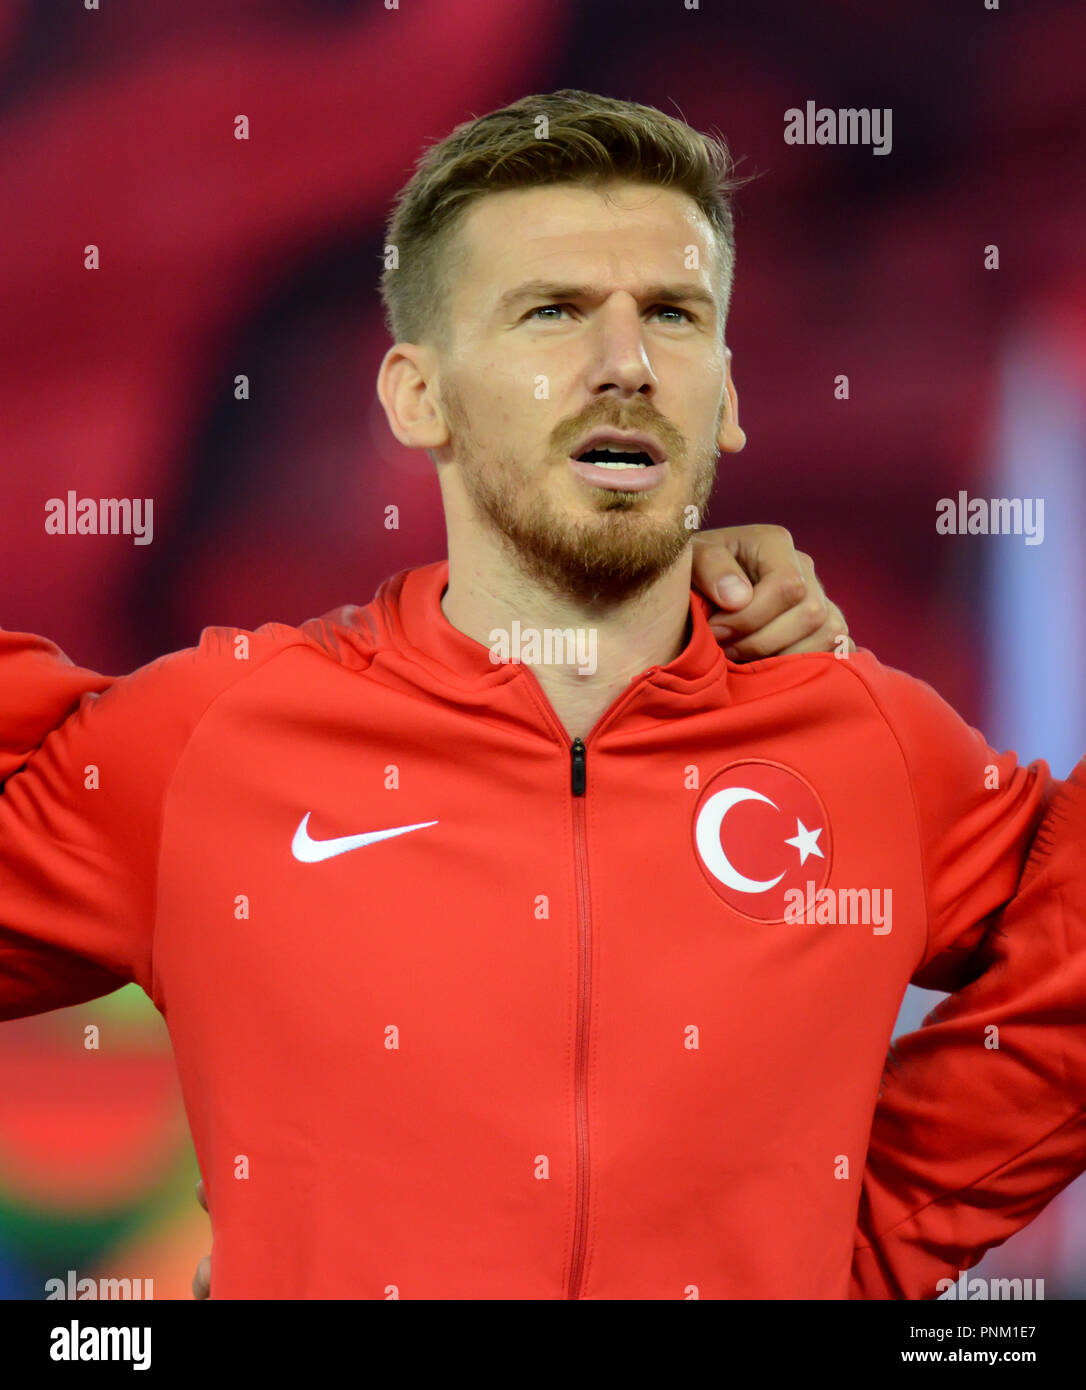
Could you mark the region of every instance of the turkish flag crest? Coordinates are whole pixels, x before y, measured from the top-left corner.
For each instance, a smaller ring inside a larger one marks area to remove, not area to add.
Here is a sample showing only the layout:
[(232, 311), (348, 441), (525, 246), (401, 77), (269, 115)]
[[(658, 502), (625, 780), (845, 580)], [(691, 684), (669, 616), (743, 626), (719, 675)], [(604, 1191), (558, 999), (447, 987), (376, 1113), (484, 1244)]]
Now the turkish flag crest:
[(826, 810), (812, 786), (796, 772), (776, 762), (749, 760), (732, 764), (713, 776), (702, 791), (693, 820), (694, 852), (711, 886), (728, 905), (748, 918), (766, 923), (785, 921), (786, 893), (792, 890), (817, 893), (825, 884), (830, 872), (832, 843)]

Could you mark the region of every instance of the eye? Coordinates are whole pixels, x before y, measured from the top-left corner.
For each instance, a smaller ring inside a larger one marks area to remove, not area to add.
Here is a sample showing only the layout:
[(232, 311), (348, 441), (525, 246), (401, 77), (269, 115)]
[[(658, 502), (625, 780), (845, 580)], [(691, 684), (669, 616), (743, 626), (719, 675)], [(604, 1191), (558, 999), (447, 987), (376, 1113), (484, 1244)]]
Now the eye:
[[(529, 319), (533, 319), (538, 314), (547, 310), (554, 309), (563, 310), (571, 306), (558, 303), (539, 306), (531, 310), (526, 316)], [(544, 320), (535, 320), (539, 322)]]
[[(546, 320), (539, 318), (538, 316), (551, 310), (564, 311), (571, 309), (573, 305), (558, 303), (553, 303), (535, 307), (526, 314), (526, 319), (538, 322), (549, 321), (557, 321), (556, 319)], [(683, 320), (691, 323), (696, 321), (695, 315), (676, 305), (659, 305), (655, 307), (654, 313), (667, 313), (680, 315)]]

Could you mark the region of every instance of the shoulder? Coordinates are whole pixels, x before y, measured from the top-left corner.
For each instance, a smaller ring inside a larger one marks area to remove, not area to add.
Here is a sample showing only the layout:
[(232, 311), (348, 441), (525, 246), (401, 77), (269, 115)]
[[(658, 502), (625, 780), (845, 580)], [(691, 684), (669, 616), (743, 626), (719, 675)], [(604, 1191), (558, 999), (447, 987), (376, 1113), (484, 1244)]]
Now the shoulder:
[(881, 662), (868, 649), (861, 649), (837, 662), (844, 676), (853, 680), (892, 729), (900, 735), (911, 738), (918, 736), (937, 744), (949, 739), (954, 742), (985, 745), (986, 741), (979, 731), (971, 727), (929, 682)]
[(132, 750), (154, 747), (167, 756), (176, 756), (206, 713), (219, 699), (227, 699), (251, 680), (295, 655), (327, 660), (329, 656), (300, 629), (276, 622), (255, 629), (221, 626), (204, 628), (196, 645), (169, 653), (118, 679), (101, 692), (90, 693), (63, 727), (75, 738)]

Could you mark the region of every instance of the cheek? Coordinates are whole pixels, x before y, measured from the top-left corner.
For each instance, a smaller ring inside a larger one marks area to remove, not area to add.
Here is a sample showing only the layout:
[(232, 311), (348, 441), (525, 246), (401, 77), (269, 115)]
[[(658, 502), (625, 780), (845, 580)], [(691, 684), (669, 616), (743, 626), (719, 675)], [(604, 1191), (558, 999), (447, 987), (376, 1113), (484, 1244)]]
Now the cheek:
[(492, 425), (497, 422), (508, 423), (513, 415), (513, 407), (520, 393), (516, 383), (508, 379), (508, 365), (496, 360), (489, 360), (480, 364), (477, 375), (478, 389), (475, 394), (478, 409), (483, 419)]
[(490, 447), (519, 455), (526, 449), (541, 451), (547, 447), (546, 440), (553, 423), (551, 399), (555, 384), (553, 378), (539, 368), (513, 370), (509, 361), (496, 356), (473, 363), (472, 374), (475, 387), (470, 396), (473, 426), (476, 436)]
[[(506, 440), (531, 424), (531, 415), (528, 407), (531, 402), (531, 391), (514, 383), (495, 381), (492, 387), (485, 395), (485, 411), (492, 428)], [(492, 380), (500, 375), (499, 367), (494, 366)]]

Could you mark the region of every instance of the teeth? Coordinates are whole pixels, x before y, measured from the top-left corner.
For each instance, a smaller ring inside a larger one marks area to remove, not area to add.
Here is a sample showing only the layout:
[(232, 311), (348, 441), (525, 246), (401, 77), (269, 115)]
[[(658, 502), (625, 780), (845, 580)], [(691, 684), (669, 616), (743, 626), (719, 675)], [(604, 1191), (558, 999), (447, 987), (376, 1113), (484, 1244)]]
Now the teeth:
[[(632, 444), (623, 442), (617, 442), (611, 445), (603, 444), (592, 445), (580, 455), (587, 462), (591, 462), (595, 467), (615, 470), (626, 469), (640, 469), (652, 466), (653, 462), (652, 458)], [(606, 454), (615, 456), (613, 461), (605, 459)], [(640, 455), (640, 461), (635, 457)]]

